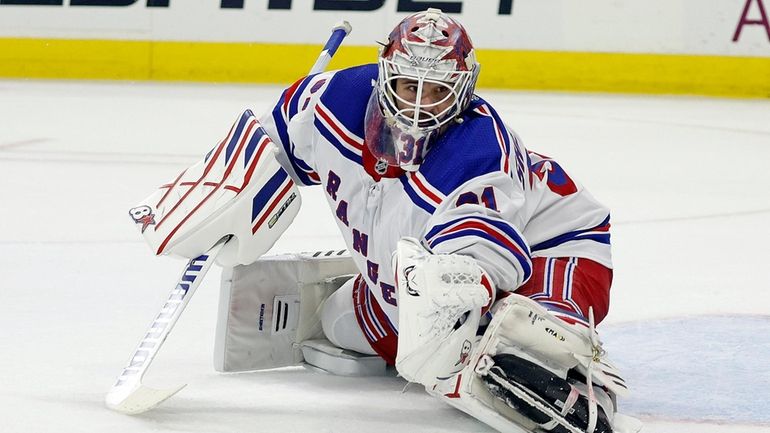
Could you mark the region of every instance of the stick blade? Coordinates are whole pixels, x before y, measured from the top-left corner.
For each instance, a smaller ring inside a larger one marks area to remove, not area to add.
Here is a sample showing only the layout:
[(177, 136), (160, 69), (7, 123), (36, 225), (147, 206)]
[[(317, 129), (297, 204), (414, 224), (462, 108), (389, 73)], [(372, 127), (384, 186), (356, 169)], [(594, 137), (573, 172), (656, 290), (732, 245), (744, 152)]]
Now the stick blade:
[(120, 387), (113, 388), (105, 397), (105, 403), (108, 408), (124, 414), (132, 415), (141, 414), (154, 408), (177, 393), (186, 386), (186, 384), (170, 389), (158, 390), (139, 384), (137, 386), (127, 390)]

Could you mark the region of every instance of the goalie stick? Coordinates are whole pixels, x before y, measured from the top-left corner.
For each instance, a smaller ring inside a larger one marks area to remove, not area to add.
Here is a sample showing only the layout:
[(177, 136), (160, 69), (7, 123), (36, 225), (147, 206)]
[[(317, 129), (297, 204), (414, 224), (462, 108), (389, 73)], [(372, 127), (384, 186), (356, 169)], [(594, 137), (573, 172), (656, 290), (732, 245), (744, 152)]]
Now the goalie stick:
[[(186, 384), (169, 389), (161, 390), (151, 388), (142, 384), (142, 379), (157, 353), (205, 275), (230, 236), (223, 238), (204, 254), (190, 260), (185, 267), (179, 280), (143, 338), (129, 359), (128, 363), (105, 397), (105, 403), (108, 408), (126, 414), (139, 414), (154, 408), (184, 388)], [(332, 27), (332, 33), (315, 63), (309, 73), (316, 74), (324, 71), (344, 39), (352, 29), (351, 25), (345, 20)]]
[(344, 39), (352, 30), (351, 25), (346, 21), (342, 21), (334, 26), (332, 29), (332, 33), (315, 63), (309, 73), (310, 75), (319, 73), (324, 71)]
[(205, 254), (190, 260), (185, 267), (176, 285), (130, 358), (128, 363), (106, 396), (105, 401), (108, 408), (127, 414), (137, 414), (152, 409), (184, 388), (186, 384), (169, 389), (160, 390), (151, 388), (142, 384), (142, 379), (152, 361), (172, 329), (194, 293), (224, 245), (229, 238), (222, 239)]

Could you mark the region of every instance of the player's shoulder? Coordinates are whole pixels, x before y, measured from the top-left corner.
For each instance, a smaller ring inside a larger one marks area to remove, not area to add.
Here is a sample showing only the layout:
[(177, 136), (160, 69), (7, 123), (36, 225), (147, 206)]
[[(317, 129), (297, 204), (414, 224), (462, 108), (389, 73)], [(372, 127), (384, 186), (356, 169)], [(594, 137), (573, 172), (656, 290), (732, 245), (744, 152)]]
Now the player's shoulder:
[(304, 111), (311, 103), (315, 104), (319, 99), (326, 107), (336, 111), (341, 111), (342, 107), (348, 108), (350, 103), (363, 100), (365, 104), (372, 90), (372, 82), (377, 76), (377, 64), (358, 66), (344, 69), (324, 72), (303, 77), (296, 81), (284, 91), (282, 103), (286, 105), (295, 105), (296, 110), (289, 110), (290, 118), (299, 111)]
[(328, 91), (333, 92), (349, 91), (360, 94), (362, 89), (369, 88), (364, 92), (368, 96), (371, 92), (373, 81), (377, 79), (378, 69), (377, 64), (366, 64), (334, 71), (330, 74), (332, 77), (329, 83)]
[(470, 106), (462, 115), (460, 123), (456, 123), (449, 127), (432, 146), (420, 170), (428, 182), (445, 194), (447, 194), (472, 179), (496, 172), (509, 172), (511, 149), (516, 139), (514, 133), (508, 129), (492, 106), (484, 100), (475, 96)]
[(323, 110), (337, 121), (343, 124), (348, 130), (357, 135), (362, 136), (364, 128), (363, 122), (367, 104), (373, 89), (373, 82), (377, 77), (377, 64), (368, 64), (334, 71), (321, 79), (328, 80), (324, 85), (323, 92), (320, 97), (320, 105)]

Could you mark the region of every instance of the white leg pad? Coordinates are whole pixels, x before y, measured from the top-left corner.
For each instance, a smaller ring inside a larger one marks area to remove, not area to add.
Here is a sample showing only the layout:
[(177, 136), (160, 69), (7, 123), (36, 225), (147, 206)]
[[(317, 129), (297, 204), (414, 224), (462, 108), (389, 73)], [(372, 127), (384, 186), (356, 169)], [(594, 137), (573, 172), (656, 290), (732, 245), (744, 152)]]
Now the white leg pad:
[(428, 393), (437, 397), (448, 404), (468, 414), (501, 432), (518, 433), (531, 433), (538, 425), (521, 415), (489, 392), (486, 386), (473, 371), (472, 366), (468, 366), (460, 373), (450, 378), (438, 381), (432, 388), (426, 388)]
[[(540, 427), (491, 394), (479, 375), (487, 372), (492, 365), (490, 356), (503, 352), (527, 358), (564, 377), (568, 368), (581, 368), (588, 358), (593, 361), (592, 369), (595, 384), (600, 379), (611, 382), (610, 390), (619, 389), (626, 393), (625, 385), (619, 386), (622, 381), (602, 358), (604, 354), (598, 342), (598, 337), (591, 338), (590, 329), (574, 327), (553, 316), (537, 303), (518, 295), (511, 295), (496, 306), (494, 318), (474, 350), (469, 363), (461, 372), (451, 377), (426, 386), (426, 390), (431, 394), (502, 432), (523, 433), (531, 432)], [(615, 413), (607, 413), (615, 433), (638, 433), (642, 427), (641, 422), (634, 418)], [(615, 407), (611, 401), (604, 406)]]
[(489, 334), (486, 353), (493, 355), (500, 351), (514, 354), (542, 365), (561, 377), (565, 377), (568, 369), (577, 368), (583, 375), (587, 374), (587, 369), (591, 366), (593, 382), (603, 385), (618, 396), (625, 396), (629, 391), (618, 369), (607, 359), (597, 333), (582, 324), (569, 324), (549, 313), (543, 306), (528, 298), (515, 294), (511, 294), (496, 306), (495, 320), (491, 323), (485, 334)]
[(321, 323), (321, 307), (325, 299), (358, 272), (353, 261), (345, 252), (331, 252), (291, 254), (262, 258), (249, 265), (223, 269), (214, 352), (214, 366), (217, 371), (230, 372), (258, 370), (300, 364), (304, 359), (300, 343), (307, 340), (323, 338)]

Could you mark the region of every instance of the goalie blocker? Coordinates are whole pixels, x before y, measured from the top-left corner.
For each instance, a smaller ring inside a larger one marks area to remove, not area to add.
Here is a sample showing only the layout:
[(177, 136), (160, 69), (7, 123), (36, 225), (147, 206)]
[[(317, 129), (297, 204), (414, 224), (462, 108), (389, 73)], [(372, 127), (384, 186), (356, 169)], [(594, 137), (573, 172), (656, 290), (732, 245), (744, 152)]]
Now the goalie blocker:
[(289, 225), (298, 211), (300, 203), (297, 187), (274, 157), (278, 149), (251, 112), (247, 110), (237, 120), (226, 137), (197, 163), (181, 172), (173, 181), (161, 186), (156, 192), (128, 212), (154, 253), (192, 258), (167, 300), (105, 398), (108, 407), (124, 413), (141, 413), (154, 407), (180, 390), (184, 385), (165, 390), (151, 389), (142, 383), (143, 377), (215, 258), (220, 264), (249, 263), (266, 252)]
[[(165, 391), (152, 390), (141, 383), (144, 374), (214, 259), (223, 265), (252, 262), (266, 252), (289, 225), (299, 209), (300, 201), (296, 186), (274, 157), (278, 149), (248, 109), (240, 117), (226, 138), (206, 155), (202, 161), (184, 171), (172, 182), (128, 212), (156, 255), (169, 254), (192, 258), (176, 287), (115, 384), (104, 398), (108, 408), (127, 413), (141, 413), (154, 407), (177, 392), (181, 387)], [(309, 73), (314, 74), (322, 72), (352, 27), (344, 21), (334, 27), (322, 53)], [(191, 282), (188, 272), (200, 272)], [(167, 222), (163, 231), (158, 229)], [(210, 255), (199, 255), (205, 251)]]
[(158, 190), (129, 211), (138, 229), (155, 254), (191, 258), (202, 254), (224, 237), (231, 237), (216, 259), (221, 266), (252, 263), (266, 252), (289, 226), (299, 210), (301, 199), (297, 186), (275, 158), (278, 149), (251, 111), (247, 109), (232, 126), (227, 136), (197, 163), (181, 172), (174, 180), (161, 186)]

